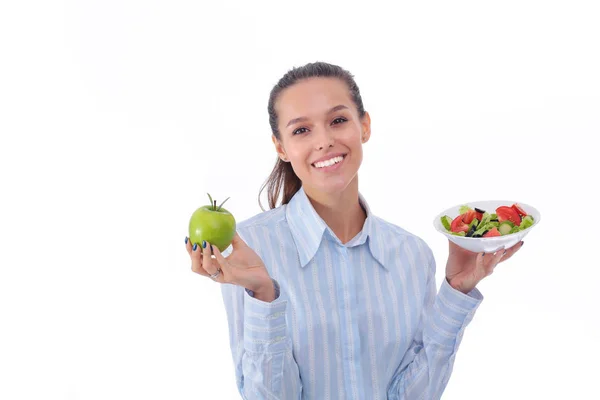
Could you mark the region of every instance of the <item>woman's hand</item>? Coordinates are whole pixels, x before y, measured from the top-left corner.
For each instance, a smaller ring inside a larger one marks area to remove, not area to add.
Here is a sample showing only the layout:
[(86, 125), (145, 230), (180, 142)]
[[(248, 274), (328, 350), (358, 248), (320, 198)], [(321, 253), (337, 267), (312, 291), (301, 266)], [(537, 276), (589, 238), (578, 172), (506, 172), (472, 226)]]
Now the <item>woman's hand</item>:
[(207, 242), (203, 242), (201, 246), (196, 246), (195, 250), (188, 239), (186, 247), (192, 261), (192, 271), (204, 276), (209, 277), (219, 272), (214, 280), (220, 283), (227, 283), (237, 285), (253, 291), (254, 297), (264, 301), (272, 301), (274, 298), (274, 290), (273, 283), (265, 266), (262, 260), (239, 236), (236, 232), (232, 242), (233, 250), (231, 254), (225, 258), (220, 252), (217, 247), (212, 246)]
[(464, 293), (468, 293), (484, 278), (492, 274), (495, 267), (499, 263), (507, 260), (515, 254), (523, 245), (522, 241), (505, 250), (499, 250), (495, 253), (475, 253), (462, 248), (449, 240), (449, 254), (446, 269), (446, 278), (452, 287)]

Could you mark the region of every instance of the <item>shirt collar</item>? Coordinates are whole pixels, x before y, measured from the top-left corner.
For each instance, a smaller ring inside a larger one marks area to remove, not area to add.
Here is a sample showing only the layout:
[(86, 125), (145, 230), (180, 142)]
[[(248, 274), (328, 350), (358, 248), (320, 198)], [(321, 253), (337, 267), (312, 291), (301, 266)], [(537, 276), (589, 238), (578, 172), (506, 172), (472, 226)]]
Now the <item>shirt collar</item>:
[[(324, 237), (341, 245), (341, 242), (314, 209), (302, 186), (288, 204), (286, 210), (286, 217), (298, 251), (300, 263), (303, 268), (313, 259)], [(383, 268), (387, 269), (384, 263), (384, 247), (376, 245), (377, 239), (375, 235), (377, 231), (378, 220), (372, 213), (364, 197), (359, 192), (359, 200), (366, 212), (367, 216), (361, 232), (344, 246), (348, 247), (352, 247), (364, 244), (366, 242), (372, 255), (379, 263)]]

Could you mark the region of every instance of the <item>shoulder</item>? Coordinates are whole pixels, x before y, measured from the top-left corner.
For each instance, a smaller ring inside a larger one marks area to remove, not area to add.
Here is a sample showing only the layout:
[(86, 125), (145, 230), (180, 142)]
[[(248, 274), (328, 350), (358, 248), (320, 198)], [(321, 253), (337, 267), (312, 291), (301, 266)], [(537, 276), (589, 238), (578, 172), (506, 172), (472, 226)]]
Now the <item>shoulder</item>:
[(253, 236), (256, 236), (257, 232), (264, 231), (267, 233), (272, 233), (280, 230), (282, 226), (287, 227), (285, 210), (287, 205), (283, 205), (257, 214), (238, 223), (237, 222), (236, 230), (241, 238), (248, 243), (248, 241), (253, 241)]
[(285, 211), (286, 205), (279, 207), (262, 212), (255, 215), (242, 221), (237, 224), (237, 229), (242, 231), (258, 227), (272, 227), (285, 220)]
[(433, 259), (433, 252), (425, 240), (416, 234), (396, 224), (390, 222), (378, 216), (373, 216), (377, 234), (375, 234), (383, 240), (387, 238), (392, 237), (396, 240), (390, 241), (398, 246), (407, 246), (429, 259)]

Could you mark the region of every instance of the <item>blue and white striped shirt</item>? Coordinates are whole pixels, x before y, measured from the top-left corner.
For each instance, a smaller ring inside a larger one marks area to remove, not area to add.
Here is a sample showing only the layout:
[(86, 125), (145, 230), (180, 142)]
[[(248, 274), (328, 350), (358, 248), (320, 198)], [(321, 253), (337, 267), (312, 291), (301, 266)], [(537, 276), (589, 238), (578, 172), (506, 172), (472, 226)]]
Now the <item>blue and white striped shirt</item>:
[(422, 239), (373, 215), (361, 194), (360, 200), (367, 214), (362, 232), (344, 245), (315, 211), (304, 191), (300, 189), (288, 204), (262, 213), (238, 224), (238, 234), (261, 257), (280, 290), (279, 298), (269, 304), (254, 298), (242, 287), (226, 284), (221, 287), (228, 320), (231, 347), (238, 389), (244, 399), (350, 399), (354, 400), (439, 399), (447, 384), (463, 332), (483, 298), (476, 288), (467, 295), (455, 290), (444, 280), (437, 293), (435, 281), (436, 263), (431, 250)]

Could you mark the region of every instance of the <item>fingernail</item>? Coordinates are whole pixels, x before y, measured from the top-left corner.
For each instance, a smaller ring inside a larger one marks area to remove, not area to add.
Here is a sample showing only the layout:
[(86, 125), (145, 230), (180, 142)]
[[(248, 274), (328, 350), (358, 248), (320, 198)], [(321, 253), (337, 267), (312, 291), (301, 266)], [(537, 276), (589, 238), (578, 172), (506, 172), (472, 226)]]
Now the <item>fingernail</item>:
[(482, 257), (484, 257), (486, 253), (484, 252), (482, 255)]
[(197, 247), (197, 244), (194, 244), (193, 249), (193, 251), (196, 251)]
[(524, 244), (524, 241), (521, 242), (521, 248)]
[(202, 242), (202, 247), (205, 248), (206, 248), (206, 242), (204, 239)]
[(188, 242), (188, 238), (186, 235), (185, 240), (185, 244), (189, 243)]
[(507, 250), (504, 250), (503, 255), (502, 253), (503, 257), (507, 252)]

